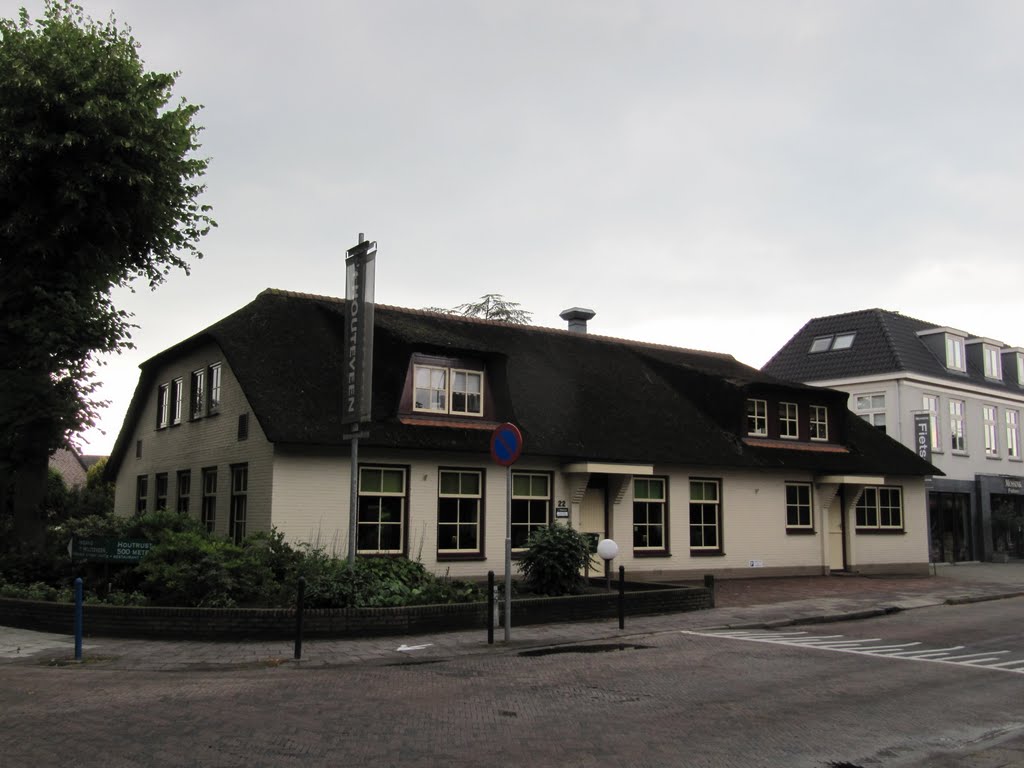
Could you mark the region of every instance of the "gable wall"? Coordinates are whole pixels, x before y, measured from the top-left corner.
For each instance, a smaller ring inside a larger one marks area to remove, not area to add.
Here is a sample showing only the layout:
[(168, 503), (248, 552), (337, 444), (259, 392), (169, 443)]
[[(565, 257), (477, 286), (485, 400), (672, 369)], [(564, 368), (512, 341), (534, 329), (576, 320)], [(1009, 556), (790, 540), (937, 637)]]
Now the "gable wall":
[[(128, 443), (117, 477), (114, 512), (125, 516), (135, 514), (136, 478), (144, 474), (149, 476), (149, 510), (155, 509), (155, 473), (168, 473), (168, 509), (177, 509), (177, 471), (191, 469), (190, 515), (199, 519), (202, 497), (201, 470), (205, 467), (218, 467), (216, 533), (227, 536), (229, 523), (231, 464), (248, 463), (247, 531), (270, 530), (270, 510), (272, 451), (236, 379), (218, 347), (212, 343), (158, 369)], [(221, 399), (219, 413), (192, 421), (188, 419), (189, 377), (191, 372), (217, 362), (222, 364)], [(179, 377), (184, 379), (185, 391), (181, 424), (157, 430), (157, 386)], [(237, 439), (238, 416), (249, 413), (249, 437), (242, 442)], [(142, 441), (142, 458), (136, 458), (136, 443)]]

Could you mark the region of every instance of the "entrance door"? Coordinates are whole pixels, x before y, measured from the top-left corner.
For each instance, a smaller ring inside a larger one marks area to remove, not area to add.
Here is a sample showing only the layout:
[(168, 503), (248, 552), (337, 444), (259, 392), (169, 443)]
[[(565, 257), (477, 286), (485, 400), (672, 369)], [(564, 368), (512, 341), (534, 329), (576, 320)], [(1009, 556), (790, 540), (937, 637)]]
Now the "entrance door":
[[(594, 552), (598, 542), (607, 537), (605, 525), (605, 489), (596, 487), (588, 487), (585, 491), (581, 506), (580, 531), (591, 539)], [(600, 575), (600, 566), (595, 565), (596, 570), (590, 569), (593, 574)]]
[(828, 519), (829, 529), (829, 566), (831, 570), (843, 570), (845, 566), (843, 540), (843, 513), (844, 501), (841, 493), (833, 501), (829, 509)]
[(972, 550), (969, 521), (970, 517), (970, 498), (968, 494), (941, 492), (929, 493), (930, 561), (952, 563), (972, 559)]

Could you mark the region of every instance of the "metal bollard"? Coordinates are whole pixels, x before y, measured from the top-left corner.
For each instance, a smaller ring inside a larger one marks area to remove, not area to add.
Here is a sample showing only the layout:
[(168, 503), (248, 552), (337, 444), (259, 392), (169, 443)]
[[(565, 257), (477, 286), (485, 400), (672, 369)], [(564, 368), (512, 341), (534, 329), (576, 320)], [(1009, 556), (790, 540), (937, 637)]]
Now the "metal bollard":
[(624, 566), (620, 565), (618, 570), (619, 570), (618, 610), (619, 626), (620, 630), (624, 629), (625, 617), (625, 607)]
[(489, 645), (493, 645), (494, 641), (494, 629), (499, 620), (496, 610), (495, 610), (498, 598), (495, 582), (495, 575), (493, 571), (488, 571), (488, 586), (487, 590), (488, 600), (487, 639)]
[(713, 574), (705, 574), (704, 579), (704, 587), (710, 591), (711, 603), (710, 607), (715, 608), (715, 578)]
[(303, 633), (304, 603), (304, 596), (306, 581), (303, 576), (298, 579), (296, 613), (296, 631), (294, 649), (294, 660), (301, 660)]
[(81, 577), (77, 577), (74, 582), (74, 593), (75, 597), (74, 620), (75, 656), (75, 661), (81, 661), (82, 657), (83, 615), (83, 581)]

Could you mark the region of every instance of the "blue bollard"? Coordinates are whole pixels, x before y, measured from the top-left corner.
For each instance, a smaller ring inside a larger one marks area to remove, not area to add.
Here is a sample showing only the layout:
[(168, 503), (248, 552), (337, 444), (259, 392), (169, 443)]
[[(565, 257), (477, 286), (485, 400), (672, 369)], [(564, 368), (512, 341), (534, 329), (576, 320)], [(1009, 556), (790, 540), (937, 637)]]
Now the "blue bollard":
[(74, 582), (75, 598), (74, 620), (75, 644), (75, 661), (81, 661), (82, 657), (83, 615), (83, 582), (81, 577), (77, 577)]

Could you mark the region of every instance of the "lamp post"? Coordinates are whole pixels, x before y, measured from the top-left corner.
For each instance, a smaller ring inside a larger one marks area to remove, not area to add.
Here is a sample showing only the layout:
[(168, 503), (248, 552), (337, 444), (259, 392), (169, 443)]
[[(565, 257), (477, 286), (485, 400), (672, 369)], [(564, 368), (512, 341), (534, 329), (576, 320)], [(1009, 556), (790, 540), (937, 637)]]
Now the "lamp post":
[(610, 561), (615, 558), (619, 550), (617, 543), (611, 539), (604, 539), (597, 545), (597, 553), (605, 562), (605, 566), (607, 585), (607, 590), (611, 592), (611, 571), (609, 565)]

